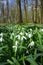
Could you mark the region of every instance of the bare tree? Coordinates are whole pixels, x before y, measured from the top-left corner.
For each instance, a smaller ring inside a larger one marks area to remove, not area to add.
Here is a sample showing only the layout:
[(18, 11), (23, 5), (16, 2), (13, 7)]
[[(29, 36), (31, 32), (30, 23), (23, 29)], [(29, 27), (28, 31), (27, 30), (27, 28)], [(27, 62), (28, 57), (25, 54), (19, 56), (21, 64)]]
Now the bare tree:
[(43, 0), (41, 0), (41, 23), (43, 23)]
[(21, 0), (17, 0), (17, 4), (19, 8), (19, 22), (22, 23), (23, 22), (22, 19), (22, 13), (21, 4)]
[(7, 10), (7, 20), (8, 22), (9, 14), (9, 2), (10, 1), (6, 0), (6, 4), (7, 8), (6, 6)]
[(2, 13), (2, 18), (4, 22), (4, 0), (2, 0), (2, 9), (1, 7)]
[(33, 0), (32, 1), (31, 5), (32, 17), (32, 21), (34, 24), (34, 7)]
[(24, 7), (26, 18), (26, 22), (28, 22), (27, 16), (29, 15), (27, 15), (28, 7), (28, 1), (26, 0), (24, 0)]
[(37, 23), (37, 6), (38, 0), (35, 0), (35, 23)]

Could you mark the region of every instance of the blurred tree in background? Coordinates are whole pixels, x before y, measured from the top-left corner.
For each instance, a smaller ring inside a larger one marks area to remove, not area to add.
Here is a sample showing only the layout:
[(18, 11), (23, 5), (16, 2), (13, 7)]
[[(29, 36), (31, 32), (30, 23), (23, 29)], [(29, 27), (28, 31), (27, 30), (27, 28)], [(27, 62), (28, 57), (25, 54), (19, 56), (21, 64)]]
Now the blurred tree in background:
[(43, 0), (0, 0), (0, 23), (3, 23), (1, 22), (6, 23), (23, 23), (21, 22), (27, 23), (25, 22), (34, 23), (43, 23)]

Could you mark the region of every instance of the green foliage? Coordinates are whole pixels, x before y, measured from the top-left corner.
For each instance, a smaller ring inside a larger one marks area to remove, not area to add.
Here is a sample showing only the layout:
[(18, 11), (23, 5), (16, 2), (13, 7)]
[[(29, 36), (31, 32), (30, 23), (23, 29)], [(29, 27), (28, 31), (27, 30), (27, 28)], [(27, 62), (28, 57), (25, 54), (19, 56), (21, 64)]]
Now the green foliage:
[(26, 24), (17, 24), (13, 26), (13, 25), (4, 26), (4, 29), (3, 26), (0, 26), (0, 65), (43, 65), (43, 28), (42, 28), (38, 26)]

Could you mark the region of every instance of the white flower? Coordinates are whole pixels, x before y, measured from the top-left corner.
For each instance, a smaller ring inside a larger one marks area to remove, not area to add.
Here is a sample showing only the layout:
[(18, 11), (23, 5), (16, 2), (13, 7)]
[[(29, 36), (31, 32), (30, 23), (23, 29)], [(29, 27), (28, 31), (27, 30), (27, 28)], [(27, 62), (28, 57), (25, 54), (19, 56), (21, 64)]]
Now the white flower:
[(20, 41), (20, 35), (17, 35), (16, 38), (18, 38)]
[(34, 41), (33, 41), (27, 46), (29, 47), (30, 45), (30, 49), (33, 45), (34, 47)]
[(0, 39), (0, 42), (4, 41), (3, 40), (2, 36)]
[(17, 50), (17, 46), (13, 46), (14, 49), (15, 47), (15, 53)]
[(32, 36), (31, 32), (28, 36), (30, 39)]
[(31, 31), (32, 31), (31, 27), (30, 30)]
[(3, 37), (3, 33), (0, 33), (0, 36)]
[(12, 46), (12, 48), (16, 48), (16, 46)]
[(18, 41), (16, 41), (14, 46), (11, 47), (15, 48), (15, 53), (17, 51)]
[(21, 33), (20, 31), (20, 35), (23, 35), (22, 31)]
[(13, 36), (14, 36), (14, 33), (10, 34)]
[(23, 36), (24, 39), (27, 39), (25, 38), (27, 37)]
[(26, 53), (29, 54), (29, 51), (27, 49)]
[(10, 39), (12, 39), (14, 35), (14, 33), (11, 33)]
[(24, 35), (23, 37), (22, 35), (21, 40), (25, 39), (26, 41), (26, 37)]
[(28, 34), (29, 33), (25, 33), (27, 37)]
[(18, 43), (18, 42), (17, 40), (15, 43), (16, 47)]
[(43, 29), (41, 29), (39, 30), (43, 32)]

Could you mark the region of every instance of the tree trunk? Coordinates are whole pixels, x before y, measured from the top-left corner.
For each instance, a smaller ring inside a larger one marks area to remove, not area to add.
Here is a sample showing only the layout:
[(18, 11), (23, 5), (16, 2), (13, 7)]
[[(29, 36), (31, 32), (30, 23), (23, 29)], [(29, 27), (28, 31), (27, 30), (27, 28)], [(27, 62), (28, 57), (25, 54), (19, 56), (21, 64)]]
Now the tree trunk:
[(9, 4), (8, 0), (7, 0), (6, 4), (7, 8), (7, 21), (8, 23), (9, 13)]
[(33, 22), (37, 23), (37, 5), (38, 1), (36, 0), (35, 1), (35, 21)]
[[(4, 21), (4, 3), (2, 3), (2, 13), (3, 23)], [(2, 0), (2, 1), (3, 1), (4, 0)]]
[(33, 0), (32, 0), (32, 4), (31, 8), (32, 12), (32, 21), (34, 24), (34, 8), (33, 10), (34, 6), (33, 8), (34, 4), (33, 6)]
[(41, 22), (43, 25), (43, 0), (41, 0)]
[(19, 23), (20, 23), (24, 22), (22, 20), (22, 13), (21, 4), (21, 0), (17, 0), (17, 3), (19, 11)]
[(27, 15), (28, 17), (27, 13), (28, 9), (27, 11), (28, 7), (27, 4), (28, 4), (27, 0), (24, 0), (24, 7), (26, 19), (26, 22), (28, 22)]

